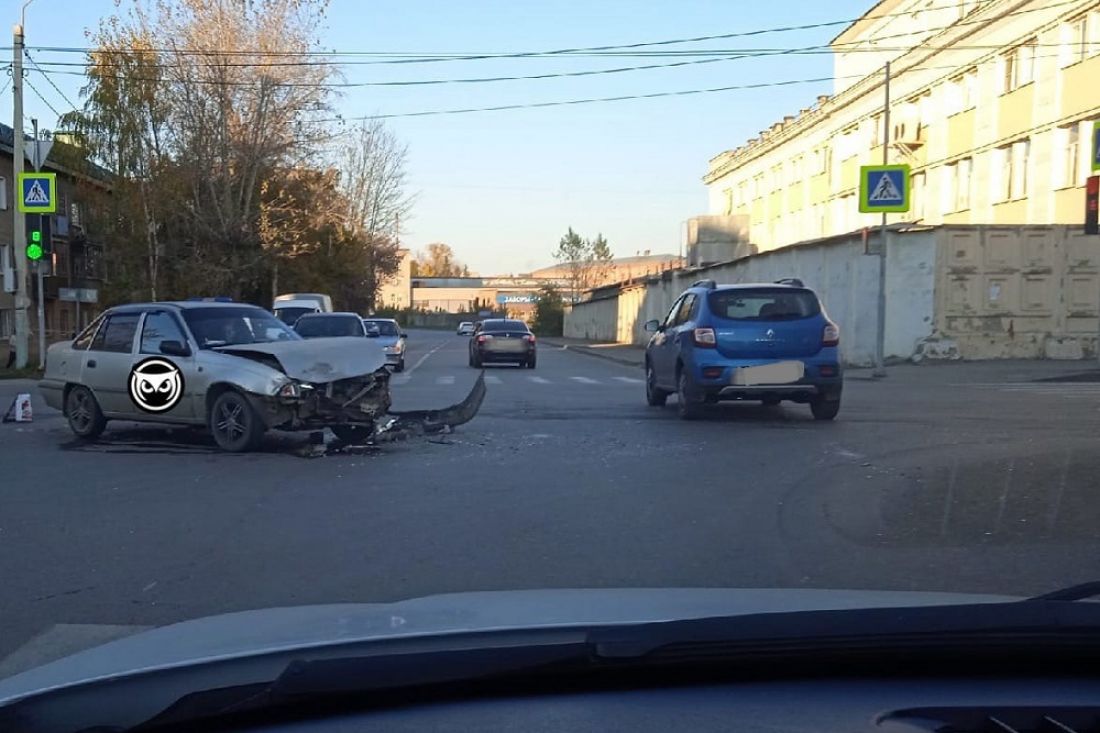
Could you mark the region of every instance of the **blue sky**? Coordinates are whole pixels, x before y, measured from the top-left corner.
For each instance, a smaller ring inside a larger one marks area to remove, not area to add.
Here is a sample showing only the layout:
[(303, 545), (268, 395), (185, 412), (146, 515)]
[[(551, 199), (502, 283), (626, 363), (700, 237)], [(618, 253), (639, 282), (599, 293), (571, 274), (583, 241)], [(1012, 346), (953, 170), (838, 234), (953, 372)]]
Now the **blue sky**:
[[(605, 234), (617, 256), (678, 251), (682, 221), (707, 209), (707, 197), (701, 180), (709, 157), (745, 141), (776, 120), (810, 104), (828, 83), (540, 109), (392, 119), (389, 126), (409, 145), (411, 186), (418, 198), (403, 241), (415, 249), (435, 240), (450, 243), (460, 259), (482, 274), (516, 273), (549, 264), (559, 236), (570, 226), (585, 235)], [(446, 3), (435, 0), (332, 0), (321, 36), (324, 48), (343, 51), (432, 52), (511, 52), (656, 41), (856, 18), (872, 6), (871, 0), (793, 0), (783, 3), (689, 0), (547, 0), (543, 2), (476, 0)], [(336, 102), (345, 117), (651, 93), (830, 76), (830, 57), (804, 55), (750, 59), (587, 77), (474, 84), (349, 89)], [(580, 57), (564, 59), (509, 59), (344, 68), (346, 82), (454, 78), (580, 71), (676, 60)], [(34, 0), (27, 13), (27, 46), (86, 46), (85, 32), (115, 10), (114, 0)], [(795, 47), (827, 43), (841, 28), (832, 27), (670, 47), (721, 49)], [(81, 77), (50, 74), (60, 92), (32, 69), (28, 80), (59, 113), (80, 102)], [(25, 113), (51, 129), (57, 116), (28, 87)], [(2, 0), (0, 15), (8, 27), (17, 21), (21, 0)], [(4, 121), (11, 123), (11, 87), (6, 88), (0, 108)], [(32, 51), (38, 61), (75, 60), (74, 56)]]

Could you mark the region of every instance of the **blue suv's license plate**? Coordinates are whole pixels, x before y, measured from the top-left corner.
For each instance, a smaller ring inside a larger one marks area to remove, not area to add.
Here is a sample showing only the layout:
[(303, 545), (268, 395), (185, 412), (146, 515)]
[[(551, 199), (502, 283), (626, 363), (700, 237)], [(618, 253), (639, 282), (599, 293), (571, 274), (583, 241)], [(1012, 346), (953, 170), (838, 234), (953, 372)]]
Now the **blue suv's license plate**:
[(800, 361), (786, 361), (754, 366), (736, 368), (732, 373), (731, 384), (738, 386), (744, 386), (777, 384), (788, 384), (797, 382), (803, 378), (806, 366)]

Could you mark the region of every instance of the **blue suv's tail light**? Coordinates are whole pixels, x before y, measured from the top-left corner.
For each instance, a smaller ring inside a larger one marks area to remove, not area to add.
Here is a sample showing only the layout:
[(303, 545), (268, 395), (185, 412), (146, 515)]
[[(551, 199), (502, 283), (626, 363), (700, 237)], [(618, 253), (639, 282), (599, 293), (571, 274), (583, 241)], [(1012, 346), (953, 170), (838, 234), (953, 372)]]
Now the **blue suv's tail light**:
[(839, 337), (840, 335), (838, 326), (831, 322), (827, 322), (823, 330), (822, 343), (823, 347), (836, 346), (839, 344)]
[(715, 332), (713, 328), (707, 328), (695, 328), (693, 332), (693, 342), (695, 346), (712, 348), (716, 346), (717, 341)]

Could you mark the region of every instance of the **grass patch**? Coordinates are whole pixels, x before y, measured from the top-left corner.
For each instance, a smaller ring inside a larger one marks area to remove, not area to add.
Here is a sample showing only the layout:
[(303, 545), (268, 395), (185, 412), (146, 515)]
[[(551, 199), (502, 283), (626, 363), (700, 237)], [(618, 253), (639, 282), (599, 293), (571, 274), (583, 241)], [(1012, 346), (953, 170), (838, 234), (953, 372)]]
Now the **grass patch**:
[(40, 379), (43, 373), (35, 367), (27, 367), (22, 369), (0, 369), (0, 380), (9, 379)]

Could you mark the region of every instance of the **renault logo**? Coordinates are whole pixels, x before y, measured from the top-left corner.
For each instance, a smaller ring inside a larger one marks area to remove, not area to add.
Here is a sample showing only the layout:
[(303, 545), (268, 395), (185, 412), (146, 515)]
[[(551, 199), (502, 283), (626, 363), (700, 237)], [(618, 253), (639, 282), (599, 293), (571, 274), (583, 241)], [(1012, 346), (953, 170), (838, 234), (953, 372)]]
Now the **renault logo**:
[(765, 336), (770, 340), (775, 338), (775, 333), (774, 329), (769, 329), (765, 332)]

